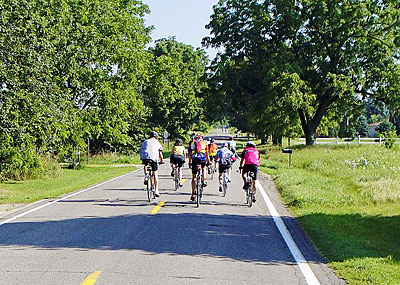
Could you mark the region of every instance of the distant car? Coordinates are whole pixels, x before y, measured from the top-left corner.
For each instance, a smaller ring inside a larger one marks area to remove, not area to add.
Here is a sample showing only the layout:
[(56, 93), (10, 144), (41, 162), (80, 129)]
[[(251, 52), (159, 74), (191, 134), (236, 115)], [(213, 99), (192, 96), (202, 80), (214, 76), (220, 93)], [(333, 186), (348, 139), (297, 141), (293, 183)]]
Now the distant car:
[(213, 138), (220, 149), (222, 147), (224, 143), (228, 143), (232, 139), (232, 135), (209, 135), (205, 136), (205, 139), (209, 138)]

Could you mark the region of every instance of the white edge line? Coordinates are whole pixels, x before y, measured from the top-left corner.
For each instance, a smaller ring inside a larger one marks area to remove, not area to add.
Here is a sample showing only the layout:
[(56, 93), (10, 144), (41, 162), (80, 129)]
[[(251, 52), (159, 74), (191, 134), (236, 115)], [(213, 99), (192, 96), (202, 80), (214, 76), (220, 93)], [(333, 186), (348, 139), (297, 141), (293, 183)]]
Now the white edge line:
[(257, 188), (261, 193), (273, 219), (280, 233), (288, 247), (295, 260), (303, 274), (308, 284), (313, 285), (320, 285), (320, 283), (306, 260), (305, 259), (300, 250), (296, 244), (293, 238), (275, 207), (259, 181), (256, 181), (257, 185)]
[(8, 223), (22, 217), (34, 212), (35, 212), (41, 209), (49, 206), (56, 203), (67, 199), (80, 194), (88, 191), (120, 178), (127, 176), (136, 172), (137, 172), (144, 168), (142, 167), (130, 172), (113, 178), (85, 189), (73, 193), (63, 197), (37, 207), (17, 215), (4, 221), (0, 222), (0, 226)]

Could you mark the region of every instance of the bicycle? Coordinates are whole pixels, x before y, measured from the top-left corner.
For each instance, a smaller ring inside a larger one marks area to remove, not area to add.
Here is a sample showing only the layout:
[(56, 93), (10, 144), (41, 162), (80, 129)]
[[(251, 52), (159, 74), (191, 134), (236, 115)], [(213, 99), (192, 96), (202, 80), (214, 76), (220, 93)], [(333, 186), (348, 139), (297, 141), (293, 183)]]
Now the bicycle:
[[(254, 182), (255, 173), (251, 171), (250, 171), (246, 173), (246, 185), (248, 186), (245, 191), (246, 193), (246, 205), (247, 203), (249, 207), (252, 207), (253, 201), (255, 195), (254, 190), (254, 185), (253, 180)], [(239, 169), (239, 173), (241, 173), (242, 169)]]
[(216, 170), (215, 166), (214, 161), (211, 161), (209, 165), (207, 166), (207, 170), (210, 177), (210, 180), (213, 180), (214, 174), (216, 171)]
[(195, 186), (196, 202), (197, 207), (201, 206), (200, 205), (203, 191), (203, 184), (201, 172), (201, 165), (197, 165), (197, 170)]
[(150, 165), (148, 165), (144, 167), (146, 167), (146, 171), (145, 180), (147, 182), (146, 185), (146, 190), (147, 194), (148, 202), (151, 202), (152, 199), (155, 199), (155, 191), (154, 178), (154, 174)]
[(223, 193), (223, 197), (227, 196), (226, 195), (227, 190), (228, 186), (228, 181), (229, 183), (227, 171), (228, 170), (224, 169), (222, 174), (222, 178), (223, 184), (222, 182)]
[(173, 179), (175, 186), (174, 190), (177, 191), (179, 189), (180, 185), (178, 169), (178, 165), (177, 164), (173, 164)]

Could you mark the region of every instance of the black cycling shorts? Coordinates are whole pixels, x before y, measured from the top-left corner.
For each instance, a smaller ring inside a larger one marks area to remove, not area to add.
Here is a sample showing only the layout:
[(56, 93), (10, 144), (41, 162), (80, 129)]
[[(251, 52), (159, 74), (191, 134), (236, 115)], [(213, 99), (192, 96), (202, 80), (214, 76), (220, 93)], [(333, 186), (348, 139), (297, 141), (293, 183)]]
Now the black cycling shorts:
[(184, 157), (181, 155), (172, 154), (170, 158), (170, 162), (173, 164), (177, 164), (179, 166), (177, 167), (182, 167), (184, 163)]
[(254, 174), (254, 179), (257, 180), (258, 174), (259, 166), (254, 164), (245, 164), (243, 167), (243, 173), (245, 174), (249, 172), (253, 172)]
[(218, 169), (219, 169), (219, 173), (223, 173), (224, 171), (229, 169), (231, 166), (232, 165), (227, 166), (229, 165), (225, 165), (219, 164)]
[(197, 158), (192, 158), (192, 174), (196, 174), (197, 172), (197, 165), (205, 166), (206, 164), (206, 160), (202, 160)]
[(158, 169), (158, 162), (156, 161), (154, 161), (150, 159), (144, 159), (143, 161), (142, 159), (142, 164), (144, 164), (146, 168), (147, 165), (150, 165), (152, 170), (153, 171), (157, 171)]

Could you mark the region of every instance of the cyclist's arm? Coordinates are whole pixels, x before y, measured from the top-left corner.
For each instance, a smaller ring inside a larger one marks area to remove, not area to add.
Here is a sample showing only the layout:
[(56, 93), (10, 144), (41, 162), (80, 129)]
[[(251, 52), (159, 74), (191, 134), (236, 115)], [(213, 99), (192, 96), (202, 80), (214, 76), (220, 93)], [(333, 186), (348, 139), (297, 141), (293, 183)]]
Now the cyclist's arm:
[(163, 152), (160, 148), (159, 153), (160, 163), (163, 163)]

